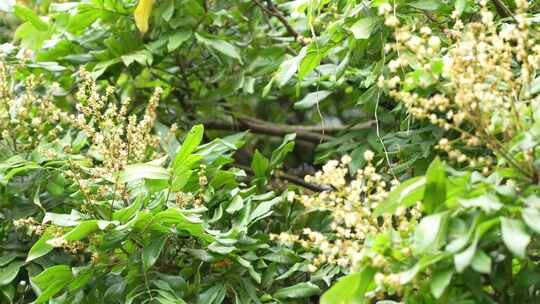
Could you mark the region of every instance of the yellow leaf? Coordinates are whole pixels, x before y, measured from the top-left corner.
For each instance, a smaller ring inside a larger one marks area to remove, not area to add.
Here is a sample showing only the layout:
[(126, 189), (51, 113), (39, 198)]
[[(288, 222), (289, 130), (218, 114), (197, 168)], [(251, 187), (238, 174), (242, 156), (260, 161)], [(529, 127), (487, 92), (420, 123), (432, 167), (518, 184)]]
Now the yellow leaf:
[(149, 18), (151, 14), (154, 3), (154, 0), (140, 0), (134, 12), (134, 16), (136, 25), (139, 30), (142, 34), (147, 32), (149, 27), (148, 22)]

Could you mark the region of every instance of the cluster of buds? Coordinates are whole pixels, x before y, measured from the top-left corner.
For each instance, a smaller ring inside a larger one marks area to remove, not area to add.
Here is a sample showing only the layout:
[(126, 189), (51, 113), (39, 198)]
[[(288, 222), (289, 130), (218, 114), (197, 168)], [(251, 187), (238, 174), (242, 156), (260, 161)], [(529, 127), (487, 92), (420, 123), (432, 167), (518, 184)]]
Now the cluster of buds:
[(60, 236), (55, 238), (54, 238), (47, 241), (46, 243), (54, 247), (54, 248), (58, 248), (67, 253), (72, 255), (76, 255), (81, 253), (84, 252), (85, 246), (83, 242), (81, 241), (73, 241), (69, 242), (64, 239), (64, 238)]
[(28, 235), (42, 235), (44, 231), (44, 226), (40, 224), (32, 217), (27, 217), (29, 218), (24, 218), (18, 219), (13, 221), (13, 225), (17, 228), (21, 228), (25, 230)]

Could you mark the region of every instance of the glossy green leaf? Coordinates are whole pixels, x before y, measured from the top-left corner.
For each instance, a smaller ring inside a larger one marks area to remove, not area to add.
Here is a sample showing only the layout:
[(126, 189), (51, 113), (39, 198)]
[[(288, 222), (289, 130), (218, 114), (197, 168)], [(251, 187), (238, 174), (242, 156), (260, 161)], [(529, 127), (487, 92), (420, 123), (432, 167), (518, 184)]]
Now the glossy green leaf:
[(202, 35), (198, 33), (195, 33), (195, 36), (198, 41), (225, 55), (232, 58), (236, 59), (240, 62), (242, 62), (242, 58), (237, 48), (232, 44), (225, 40), (209, 36), (210, 35)]
[(202, 141), (204, 133), (204, 125), (196, 125), (189, 131), (174, 159), (173, 166), (174, 170), (176, 171), (180, 165), (184, 162), (187, 157), (195, 151)]
[(537, 233), (540, 233), (540, 211), (536, 208), (532, 207), (528, 207), (523, 209), (522, 213), (522, 217), (527, 226), (533, 230)]
[(451, 269), (444, 269), (438, 270), (434, 272), (433, 277), (430, 284), (430, 289), (433, 295), (436, 299), (439, 299), (442, 295), (450, 283), (453, 275), (453, 269), (449, 268)]
[(424, 194), (423, 203), (424, 211), (428, 214), (432, 213), (440, 206), (444, 205), (446, 198), (446, 178), (445, 167), (438, 157), (431, 164), (428, 169), (426, 173), (426, 184)]
[(398, 206), (405, 206), (407, 207), (413, 205), (423, 197), (425, 188), (426, 181), (426, 177), (414, 177), (402, 183), (394, 190), (390, 193), (387, 199), (380, 204), (376, 209), (374, 213), (375, 216), (379, 216), (386, 213), (394, 213)]
[(164, 168), (156, 165), (148, 164), (134, 164), (132, 165), (128, 165), (123, 171), (120, 176), (120, 181), (124, 183), (128, 183), (143, 179), (163, 180), (167, 180), (170, 176), (168, 171)]
[(524, 259), (526, 255), (526, 249), (531, 240), (530, 235), (525, 231), (525, 226), (521, 220), (512, 219), (508, 218), (501, 218), (501, 228), (502, 238), (505, 244), (512, 253)]
[(46, 31), (49, 29), (49, 25), (38, 16), (30, 9), (24, 6), (20, 5), (15, 5), (14, 8), (14, 12), (15, 16), (16, 16), (23, 21), (27, 21), (31, 23), (37, 30), (42, 31)]
[(151, 241), (148, 245), (144, 247), (142, 254), (143, 267), (145, 271), (149, 270), (155, 263), (159, 257), (162, 251), (167, 239), (167, 235), (162, 235), (154, 238)]
[(353, 36), (357, 39), (365, 39), (369, 38), (378, 20), (374, 17), (366, 17), (359, 20), (352, 25), (349, 29), (353, 34)]
[(438, 213), (436, 214), (430, 215), (423, 218), (418, 225), (414, 234), (414, 241), (413, 246), (415, 254), (419, 255), (430, 251), (438, 249), (441, 242), (440, 238), (444, 235), (445, 231), (445, 223), (448, 213)]
[(294, 106), (295, 109), (308, 109), (321, 102), (333, 93), (330, 91), (322, 90), (324, 91), (318, 91), (309, 93), (301, 100), (295, 103)]
[(256, 150), (253, 156), (251, 167), (256, 177), (266, 177), (268, 168), (269, 168), (269, 160), (257, 150)]
[(374, 287), (374, 277), (376, 272), (376, 269), (369, 267), (364, 267), (359, 272), (348, 275), (338, 280), (338, 282), (322, 295), (320, 303), (323, 304), (366, 304), (370, 302), (364, 295)]
[(283, 288), (278, 290), (274, 293), (274, 297), (279, 299), (296, 298), (304, 298), (309, 297), (320, 294), (321, 290), (317, 285), (307, 282), (305, 283), (299, 283), (293, 286)]
[(4, 267), (0, 268), (0, 286), (3, 286), (8, 284), (12, 282), (15, 278), (19, 272), (20, 269), (25, 263), (21, 261), (12, 261), (11, 263)]
[(71, 282), (73, 278), (72, 272), (70, 267), (66, 265), (56, 265), (46, 269), (38, 275), (31, 278), (32, 282), (42, 291), (37, 298), (35, 303), (43, 303), (49, 300), (59, 292)]
[(38, 241), (33, 244), (28, 253), (28, 255), (26, 261), (27, 262), (31, 261), (47, 254), (54, 248), (54, 247), (46, 242), (50, 240), (54, 237), (52, 233), (45, 231)]

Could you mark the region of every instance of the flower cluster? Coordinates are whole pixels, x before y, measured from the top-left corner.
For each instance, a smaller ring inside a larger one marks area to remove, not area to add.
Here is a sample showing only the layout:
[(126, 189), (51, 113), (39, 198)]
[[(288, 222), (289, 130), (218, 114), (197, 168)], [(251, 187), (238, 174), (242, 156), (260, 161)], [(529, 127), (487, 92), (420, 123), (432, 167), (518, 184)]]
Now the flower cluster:
[(345, 156), (339, 161), (333, 160), (324, 165), (322, 169), (313, 176), (306, 176), (306, 181), (321, 184), (332, 185), (333, 190), (314, 194), (301, 194), (296, 196), (296, 200), (305, 206), (309, 210), (330, 210), (333, 219), (330, 233), (315, 231), (308, 227), (304, 228), (300, 233), (283, 233), (275, 235), (271, 235), (271, 239), (290, 245), (297, 243), (306, 249), (318, 253), (309, 268), (314, 271), (324, 264), (336, 264), (348, 270), (353, 270), (364, 257), (362, 249), (365, 241), (371, 236), (390, 230), (394, 230), (407, 235), (417, 222), (421, 215), (419, 204), (409, 210), (400, 207), (395, 214), (385, 214), (380, 217), (375, 216), (374, 212), (378, 205), (382, 203), (392, 189), (397, 185), (397, 181), (387, 182), (383, 176), (377, 172), (372, 162), (374, 155), (369, 149), (364, 155), (367, 165), (358, 171), (352, 180), (348, 180), (348, 164), (351, 160), (350, 156)]
[(27, 234), (30, 235), (42, 235), (44, 231), (44, 226), (40, 224), (32, 217), (27, 217), (29, 218), (21, 218), (13, 221), (13, 226), (14, 224), (15, 228), (25, 229)]
[[(130, 113), (132, 106), (129, 97), (117, 103), (114, 97), (114, 88), (108, 87), (102, 95), (90, 72), (83, 70), (79, 72), (82, 81), (76, 97), (75, 110), (73, 114), (57, 106), (53, 93), (59, 89), (58, 83), (47, 87), (41, 78), (31, 75), (19, 86), (13, 78), (16, 67), (0, 62), (0, 127), (2, 131), (0, 139), (10, 145), (14, 152), (30, 151), (35, 148), (39, 154), (51, 159), (68, 159), (69, 169), (65, 174), (76, 182), (89, 201), (115, 196), (124, 192), (117, 179), (118, 174), (126, 165), (159, 158), (159, 137), (152, 132), (162, 89), (157, 87), (149, 100), (140, 119), (136, 115)], [(72, 161), (70, 155), (79, 155), (80, 151), (87, 157), (85, 162)], [(72, 139), (73, 130), (79, 132), (77, 139)], [(84, 142), (88, 142), (88, 149), (81, 151)]]
[[(453, 29), (444, 31), (446, 37), (442, 39), (426, 26), (416, 30), (407, 25), (403, 25), (393, 13), (392, 7), (381, 9), (380, 13), (385, 16), (387, 26), (395, 28), (395, 43), (387, 45), (387, 51), (394, 50), (398, 56), (387, 64), (392, 74), (388, 79), (381, 78), (379, 84), (388, 88), (392, 97), (402, 102), (414, 117), (427, 120), (447, 130), (455, 131), (460, 136), (455, 140), (443, 139), (439, 145), (455, 161), (483, 168), (486, 174), (494, 160), (490, 157), (475, 158), (464, 152), (464, 148), (486, 147), (505, 160), (507, 164), (517, 169), (530, 178), (534, 176), (530, 154), (532, 147), (523, 148), (525, 156), (516, 156), (505, 143), (513, 141), (517, 135), (530, 129), (539, 116), (540, 97), (531, 85), (540, 66), (540, 46), (537, 32), (526, 15), (528, 1), (516, 1), (515, 23), (498, 26), (494, 20), (494, 16), (484, 0), (480, 2), (480, 21), (464, 24), (458, 17), (458, 13), (453, 14), (455, 20)], [(441, 40), (448, 41), (448, 47), (443, 47)], [(412, 66), (414, 71), (406, 72)]]
[(162, 91), (161, 88), (157, 88), (149, 100), (142, 119), (138, 120), (136, 115), (129, 115), (128, 112), (131, 102), (129, 98), (122, 100), (119, 106), (114, 102), (110, 102), (114, 88), (108, 87), (104, 94), (100, 95), (91, 74), (81, 69), (80, 74), (83, 80), (77, 96), (79, 102), (76, 106), (78, 113), (70, 115), (70, 122), (75, 125), (78, 129), (83, 130), (101, 155), (103, 164), (99, 175), (108, 174), (113, 175), (122, 170), (129, 162), (140, 162), (146, 160), (152, 152), (156, 150), (159, 143), (159, 137), (152, 133), (152, 130), (156, 116), (156, 111)]

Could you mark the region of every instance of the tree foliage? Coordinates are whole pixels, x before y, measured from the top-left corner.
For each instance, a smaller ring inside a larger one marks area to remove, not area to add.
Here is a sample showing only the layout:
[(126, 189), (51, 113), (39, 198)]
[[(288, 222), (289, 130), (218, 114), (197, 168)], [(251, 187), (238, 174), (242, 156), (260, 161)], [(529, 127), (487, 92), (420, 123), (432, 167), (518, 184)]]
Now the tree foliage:
[(538, 107), (540, 88), (539, 5), (538, 1), (346, 0), (85, 0), (69, 2), (49, 0), (1, 1), (0, 7), (0, 303), (287, 303), (461, 303), (536, 302), (539, 296), (538, 243)]

